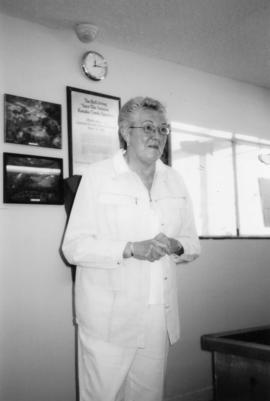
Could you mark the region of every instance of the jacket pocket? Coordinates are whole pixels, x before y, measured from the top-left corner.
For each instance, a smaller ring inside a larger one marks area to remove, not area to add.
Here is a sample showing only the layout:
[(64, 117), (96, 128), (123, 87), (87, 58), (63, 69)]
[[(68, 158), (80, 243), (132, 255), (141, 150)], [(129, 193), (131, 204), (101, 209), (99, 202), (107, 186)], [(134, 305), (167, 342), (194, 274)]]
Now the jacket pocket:
[(178, 236), (185, 216), (187, 205), (187, 200), (186, 196), (166, 196), (155, 199), (157, 209), (158, 209), (164, 233), (169, 236)]
[(100, 204), (107, 205), (123, 206), (126, 205), (136, 205), (137, 203), (137, 197), (130, 195), (123, 194), (117, 193), (101, 193), (99, 197)]
[(120, 240), (128, 240), (129, 238), (130, 232), (135, 225), (138, 217), (138, 199), (134, 196), (128, 194), (116, 193), (102, 192), (99, 197), (99, 201), (100, 219), (104, 221), (103, 227), (106, 227), (107, 232), (103, 234), (111, 239)]
[(106, 289), (104, 287), (90, 284), (86, 282), (76, 283), (76, 317), (78, 324), (85, 328), (89, 332), (91, 336), (108, 340), (110, 333), (111, 323), (111, 319), (114, 307), (117, 291)]

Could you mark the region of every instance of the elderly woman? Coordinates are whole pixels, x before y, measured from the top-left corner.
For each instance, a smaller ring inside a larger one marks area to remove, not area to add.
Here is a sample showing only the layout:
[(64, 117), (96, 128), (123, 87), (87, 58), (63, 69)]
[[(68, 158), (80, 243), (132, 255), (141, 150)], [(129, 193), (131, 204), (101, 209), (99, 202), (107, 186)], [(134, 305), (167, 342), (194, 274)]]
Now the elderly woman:
[(119, 115), (119, 130), (126, 144), (126, 150), (120, 150), (113, 158), (90, 165), (88, 172), (83, 176), (77, 193), (63, 243), (63, 252), (70, 263), (77, 265), (75, 294), (78, 329), (80, 401), (162, 401), (164, 377), (169, 344), (175, 343), (179, 337), (179, 326), (176, 278), (176, 263), (192, 261), (199, 255), (200, 247), (194, 224), (191, 202), (185, 186), (178, 173), (160, 161), (170, 130), (165, 109), (160, 102), (150, 98), (137, 97), (127, 102), (122, 108)]

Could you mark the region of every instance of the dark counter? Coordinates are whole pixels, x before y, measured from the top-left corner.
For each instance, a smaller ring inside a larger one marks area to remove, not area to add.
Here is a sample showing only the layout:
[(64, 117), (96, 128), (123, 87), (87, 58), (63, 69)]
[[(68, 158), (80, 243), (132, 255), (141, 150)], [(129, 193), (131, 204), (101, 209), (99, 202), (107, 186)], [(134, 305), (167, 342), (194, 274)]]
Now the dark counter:
[(201, 349), (212, 352), (213, 383), (214, 387), (214, 400), (219, 401), (270, 401), (270, 326), (264, 326), (219, 333), (203, 335), (201, 338)]

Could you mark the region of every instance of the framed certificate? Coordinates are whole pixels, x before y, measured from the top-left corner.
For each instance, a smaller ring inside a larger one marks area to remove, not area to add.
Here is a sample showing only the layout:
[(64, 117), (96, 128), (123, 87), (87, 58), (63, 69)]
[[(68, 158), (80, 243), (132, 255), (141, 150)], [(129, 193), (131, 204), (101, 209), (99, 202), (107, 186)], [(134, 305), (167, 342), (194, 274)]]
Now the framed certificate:
[(120, 107), (120, 98), (113, 96), (103, 94), (67, 86), (67, 93), (68, 132), (69, 158), (69, 176), (76, 174), (81, 175), (85, 170), (89, 164), (109, 157), (119, 149), (120, 145), (118, 130), (118, 125), (117, 121)]

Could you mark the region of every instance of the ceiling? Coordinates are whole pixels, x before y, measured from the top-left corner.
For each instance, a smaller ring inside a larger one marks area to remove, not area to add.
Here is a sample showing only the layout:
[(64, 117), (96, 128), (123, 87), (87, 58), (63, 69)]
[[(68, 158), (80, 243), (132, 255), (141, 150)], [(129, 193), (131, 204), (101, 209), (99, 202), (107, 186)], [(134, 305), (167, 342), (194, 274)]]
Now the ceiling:
[(75, 24), (81, 22), (88, 22), (99, 26), (98, 42), (149, 56), (156, 57), (210, 73), (243, 81), (270, 89), (270, 0), (108, 0), (0, 0), (0, 9), (1, 13), (35, 22), (51, 28), (64, 29), (72, 29)]

